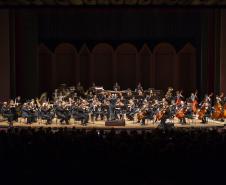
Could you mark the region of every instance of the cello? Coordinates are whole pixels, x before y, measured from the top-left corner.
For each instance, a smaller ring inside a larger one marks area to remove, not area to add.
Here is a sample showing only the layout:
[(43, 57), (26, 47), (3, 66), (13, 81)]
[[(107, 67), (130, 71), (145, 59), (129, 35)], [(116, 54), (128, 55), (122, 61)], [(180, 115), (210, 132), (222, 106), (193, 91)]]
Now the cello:
[(144, 105), (143, 106), (140, 111), (140, 112), (137, 113), (137, 121), (138, 123), (142, 120), (143, 125), (144, 124), (146, 115), (147, 115), (147, 107), (146, 109), (147, 105), (146, 104)]
[(142, 119), (143, 121), (145, 117), (147, 113), (148, 112), (144, 109), (145, 110), (141, 110), (137, 115), (137, 120), (138, 124)]
[(156, 118), (154, 122), (159, 121), (163, 118), (164, 114), (165, 114), (168, 107), (169, 106), (163, 106), (163, 108), (156, 113)]

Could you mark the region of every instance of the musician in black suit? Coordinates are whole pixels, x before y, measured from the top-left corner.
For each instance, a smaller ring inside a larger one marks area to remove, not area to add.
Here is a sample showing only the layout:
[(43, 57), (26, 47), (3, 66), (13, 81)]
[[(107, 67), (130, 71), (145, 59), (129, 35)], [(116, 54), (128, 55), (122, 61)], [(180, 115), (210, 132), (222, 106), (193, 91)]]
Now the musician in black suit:
[(84, 89), (80, 82), (79, 81), (76, 87), (76, 92), (81, 95), (85, 94), (84, 93)]
[(51, 108), (50, 107), (49, 108), (47, 104), (43, 104), (42, 108), (41, 106), (40, 115), (41, 119), (46, 120), (47, 120), (47, 124), (51, 124), (52, 120), (54, 116), (54, 114)]
[(83, 126), (87, 125), (89, 117), (87, 112), (82, 108), (80, 107), (76, 107), (78, 108), (74, 109), (73, 114), (74, 119), (76, 120), (80, 120), (82, 125), (85, 125)]
[(21, 104), (22, 102), (21, 101), (21, 97), (19, 96), (18, 95), (15, 99), (15, 104)]
[(82, 126), (83, 125), (86, 125), (88, 123), (89, 117), (88, 112), (89, 110), (84, 105), (80, 104), (81, 105), (76, 104), (72, 104), (71, 107), (70, 113), (72, 118), (74, 118), (76, 120), (81, 121)]
[(117, 119), (116, 110), (117, 96), (114, 94), (113, 94), (110, 100), (109, 109), (109, 118), (110, 120), (114, 120)]
[(90, 91), (93, 95), (94, 94), (96, 93), (96, 86), (94, 82), (93, 82), (91, 87), (90, 87), (88, 91), (90, 94)]
[(140, 82), (139, 82), (136, 89), (135, 88), (135, 92), (139, 92), (139, 91), (143, 92), (143, 88)]
[(37, 117), (36, 114), (36, 112), (34, 108), (30, 106), (32, 105), (29, 104), (29, 102), (25, 103), (24, 103), (21, 109), (21, 115), (22, 117), (27, 119), (27, 123), (30, 124), (33, 122), (35, 122)]
[(7, 118), (9, 125), (10, 126), (12, 126), (13, 123), (12, 123), (14, 120), (15, 116), (13, 111), (12, 110), (12, 109), (9, 104), (6, 103), (8, 102), (4, 102), (2, 108), (1, 107), (1, 112), (3, 117)]
[(116, 82), (113, 87), (113, 90), (116, 91), (120, 91), (120, 87), (118, 83)]
[(59, 103), (56, 107), (56, 114), (59, 119), (60, 119), (60, 122), (61, 124), (65, 121), (66, 124), (70, 124), (69, 123), (70, 116), (69, 111), (66, 107), (64, 103), (62, 104), (63, 103)]

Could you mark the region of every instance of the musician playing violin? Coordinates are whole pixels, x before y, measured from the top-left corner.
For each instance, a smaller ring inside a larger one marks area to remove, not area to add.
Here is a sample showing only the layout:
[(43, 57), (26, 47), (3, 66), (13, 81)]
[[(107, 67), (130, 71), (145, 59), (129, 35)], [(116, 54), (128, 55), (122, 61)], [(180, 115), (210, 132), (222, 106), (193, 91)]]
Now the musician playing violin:
[(46, 102), (45, 104), (44, 102), (40, 108), (40, 115), (41, 119), (46, 120), (47, 122), (47, 124), (51, 124), (52, 122), (53, 117), (54, 119), (54, 113), (53, 113), (52, 109), (48, 103)]
[(13, 110), (12, 105), (10, 103), (4, 102), (2, 108), (1, 107), (1, 112), (3, 116), (3, 117), (7, 118), (7, 120), (9, 124), (9, 126), (13, 126), (13, 122), (15, 119), (15, 115), (13, 114), (15, 114)]
[(24, 103), (21, 109), (22, 114), (21, 112), (22, 117), (27, 119), (27, 123), (30, 124), (34, 122), (36, 122), (38, 115), (37, 106), (34, 102), (34, 100), (30, 101), (29, 101), (25, 103)]
[(69, 112), (69, 108), (68, 110), (67, 106), (65, 102), (59, 102), (59, 103), (56, 107), (56, 114), (57, 116), (60, 120), (61, 125), (65, 120), (66, 125), (67, 124), (69, 124), (70, 115)]

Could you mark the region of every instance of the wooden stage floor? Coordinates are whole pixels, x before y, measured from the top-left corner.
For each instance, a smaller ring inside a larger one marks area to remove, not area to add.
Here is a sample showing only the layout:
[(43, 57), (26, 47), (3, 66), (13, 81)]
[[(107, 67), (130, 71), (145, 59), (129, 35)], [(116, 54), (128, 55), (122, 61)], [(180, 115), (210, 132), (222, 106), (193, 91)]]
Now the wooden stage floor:
[[(44, 127), (57, 128), (66, 128), (85, 129), (113, 129), (111, 128), (120, 129), (153, 129), (157, 128), (157, 127), (159, 123), (157, 121), (154, 125), (152, 121), (146, 121), (145, 125), (142, 125), (142, 126), (138, 123), (131, 121), (126, 121), (126, 125), (124, 126), (105, 126), (105, 121), (97, 121), (94, 123), (89, 122), (86, 126), (81, 125), (81, 123), (77, 121), (75, 122), (74, 120), (70, 120), (70, 124), (68, 125), (57, 123), (55, 119), (54, 119), (52, 123), (53, 124), (48, 125), (42, 121), (43, 122), (38, 122), (30, 124), (28, 124), (21, 122), (14, 122), (13, 125), (15, 127), (25, 128), (29, 127), (34, 128)], [(200, 120), (195, 119), (191, 120), (187, 120), (187, 123), (184, 125), (179, 124), (178, 120), (174, 118), (173, 122), (175, 128), (203, 128), (220, 127), (224, 127), (225, 124), (226, 126), (226, 121), (222, 122), (213, 120), (209, 120), (207, 124), (203, 124)], [(1, 123), (0, 121), (0, 128), (5, 128), (9, 126), (7, 122), (6, 121), (2, 121)]]

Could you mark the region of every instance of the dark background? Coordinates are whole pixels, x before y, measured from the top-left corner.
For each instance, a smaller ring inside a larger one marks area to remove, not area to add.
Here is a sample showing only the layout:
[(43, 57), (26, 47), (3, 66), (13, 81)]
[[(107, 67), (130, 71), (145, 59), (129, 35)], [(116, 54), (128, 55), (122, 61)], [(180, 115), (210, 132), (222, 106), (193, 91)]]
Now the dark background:
[[(224, 9), (214, 8), (176, 8), (120, 7), (84, 8), (57, 7), (47, 8), (12, 8), (5, 10), (0, 10), (1, 15), (7, 19), (9, 24), (10, 82), (10, 94), (2, 95), (2, 100), (6, 97), (20, 95), (28, 98), (40, 95), (44, 91), (50, 92), (60, 84), (64, 82), (71, 86), (80, 81), (87, 88), (93, 81), (98, 85), (103, 85), (106, 89), (111, 88), (114, 82), (118, 81), (122, 88), (135, 87), (140, 81), (145, 88), (152, 87), (165, 90), (168, 86), (172, 86), (176, 89), (183, 89), (186, 94), (197, 89), (201, 95), (207, 92), (218, 92), (226, 89), (222, 82), (222, 67), (224, 56), (222, 41), (223, 28)], [(6, 25), (2, 23), (2, 28)]]

